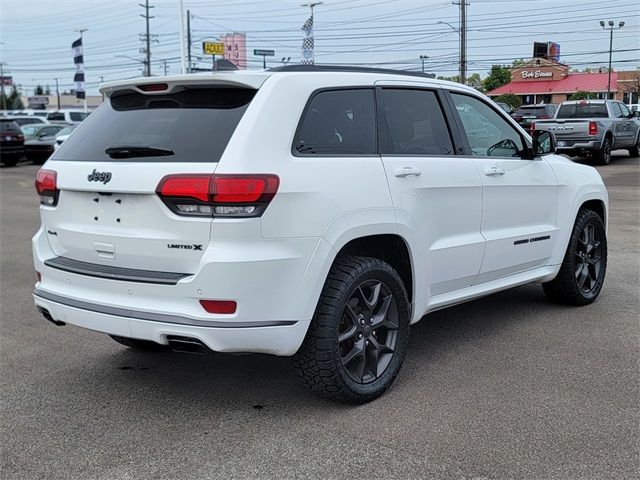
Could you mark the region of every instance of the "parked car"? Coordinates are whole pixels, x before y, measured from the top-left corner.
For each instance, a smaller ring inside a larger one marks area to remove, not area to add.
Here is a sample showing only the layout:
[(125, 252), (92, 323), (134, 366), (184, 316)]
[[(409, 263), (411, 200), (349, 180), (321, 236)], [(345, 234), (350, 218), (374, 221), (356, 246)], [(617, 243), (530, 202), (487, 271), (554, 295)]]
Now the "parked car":
[(25, 141), (25, 155), (27, 159), (38, 165), (43, 164), (51, 155), (54, 152), (55, 148), (56, 139), (54, 135), (49, 136), (43, 136)]
[(630, 111), (634, 113), (638, 111), (640, 111), (640, 104), (636, 104), (638, 103), (634, 104), (629, 104), (627, 105)]
[(28, 124), (22, 127), (21, 128), (25, 137), (25, 140), (29, 140), (40, 137), (55, 136), (62, 130), (66, 127), (64, 124), (38, 124)]
[(13, 115), (9, 117), (21, 127), (30, 124), (48, 124), (49, 122), (44, 118), (36, 116), (26, 116), (28, 115), (21, 116)]
[(24, 136), (18, 124), (10, 118), (2, 116), (4, 117), (0, 117), (0, 157), (1, 163), (5, 166), (15, 166), (24, 155)]
[(77, 123), (72, 125), (67, 125), (64, 129), (60, 130), (56, 136), (56, 141), (53, 148), (57, 149), (70, 135), (75, 129), (77, 127)]
[[(105, 333), (124, 346), (140, 349), (266, 353), (294, 357), (295, 368), (312, 390), (342, 401), (360, 403), (379, 397), (395, 380), (407, 350), (410, 326), (430, 312), (529, 282), (541, 282), (550, 300), (581, 306), (595, 301), (601, 290), (606, 272), (608, 196), (598, 171), (554, 154), (554, 135), (548, 131), (529, 134), (489, 99), (472, 88), (411, 73), (372, 69), (297, 65), (262, 71), (242, 71), (127, 80), (101, 85), (106, 101), (62, 144), (37, 174), (36, 189), (40, 199), (41, 226), (32, 241), (37, 280), (34, 301), (45, 318), (56, 325), (72, 324)], [(459, 112), (476, 118), (476, 122), (463, 121)]]
[(557, 138), (558, 152), (573, 156), (591, 156), (595, 158), (602, 164), (609, 164), (611, 160), (611, 152), (615, 149), (627, 149), (632, 157), (640, 156), (639, 142), (640, 138), (640, 123), (624, 103), (612, 100), (582, 100), (562, 102), (554, 120), (535, 121), (535, 129), (553, 131)]
[(91, 113), (81, 110), (62, 110), (48, 113), (47, 118), (51, 122), (57, 122), (72, 123), (76, 124), (81, 122)]
[(498, 106), (508, 114), (511, 115), (515, 113), (515, 109), (510, 105), (504, 102), (495, 102)]
[(27, 110), (15, 111), (11, 112), (11, 115), (22, 116), (35, 116), (42, 117), (46, 118), (48, 114), (48, 110), (46, 110), (25, 109)]
[(512, 117), (523, 127), (530, 130), (532, 122), (542, 119), (549, 119), (554, 118), (559, 105), (553, 104), (540, 104), (536, 105), (524, 105), (518, 108)]

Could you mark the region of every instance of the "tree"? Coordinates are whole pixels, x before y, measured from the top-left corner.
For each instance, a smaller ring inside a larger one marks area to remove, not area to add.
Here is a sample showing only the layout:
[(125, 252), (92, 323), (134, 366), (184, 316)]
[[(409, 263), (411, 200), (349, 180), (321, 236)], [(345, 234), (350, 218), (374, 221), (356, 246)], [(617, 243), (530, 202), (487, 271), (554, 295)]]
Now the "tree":
[(44, 94), (48, 96), (49, 95), (51, 95), (51, 89), (49, 85), (46, 85), (44, 92)]
[(34, 95), (42, 95), (44, 94), (44, 90), (42, 86), (41, 85), (37, 85), (34, 91)]
[[(624, 87), (624, 92), (628, 92), (630, 98), (628, 103), (637, 103), (640, 98), (640, 72), (636, 72), (632, 77), (629, 82), (624, 82), (625, 86)], [(623, 82), (618, 81), (619, 86)], [(633, 101), (635, 96), (635, 102)]]
[(511, 81), (511, 73), (509, 67), (500, 65), (493, 65), (490, 71), (488, 76), (484, 79), (483, 84), (484, 89), (488, 92), (508, 83)]
[(4, 98), (2, 98), (2, 94), (0, 94), (0, 105), (6, 105), (6, 110), (20, 110), (24, 108), (24, 105), (20, 97), (21, 94), (20, 91), (15, 84), (14, 84), (9, 95), (4, 94)]
[(467, 78), (467, 85), (468, 85), (480, 91), (483, 91), (482, 80), (480, 75), (481, 74), (475, 73), (473, 74)]
[(593, 99), (597, 98), (597, 94), (595, 93), (584, 91), (577, 91), (569, 97), (569, 100), (586, 100)]
[(497, 102), (502, 102), (507, 104), (516, 109), (520, 107), (522, 103), (522, 98), (514, 94), (503, 94), (492, 99)]
[(444, 80), (454, 82), (459, 82), (459, 77), (456, 75), (448, 77), (446, 76), (438, 76), (437, 79), (442, 80)]
[(515, 68), (523, 65), (527, 62), (524, 59), (520, 58), (521, 59), (514, 60), (512, 64), (512, 67)]

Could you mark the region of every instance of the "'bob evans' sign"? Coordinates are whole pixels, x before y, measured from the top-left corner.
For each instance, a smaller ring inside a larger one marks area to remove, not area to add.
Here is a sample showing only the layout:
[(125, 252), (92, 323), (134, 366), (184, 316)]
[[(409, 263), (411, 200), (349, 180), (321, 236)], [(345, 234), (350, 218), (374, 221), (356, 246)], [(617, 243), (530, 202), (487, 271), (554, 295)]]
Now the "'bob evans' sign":
[(534, 71), (530, 71), (524, 70), (520, 72), (523, 79), (530, 78), (550, 78), (554, 77), (552, 72), (538, 70)]

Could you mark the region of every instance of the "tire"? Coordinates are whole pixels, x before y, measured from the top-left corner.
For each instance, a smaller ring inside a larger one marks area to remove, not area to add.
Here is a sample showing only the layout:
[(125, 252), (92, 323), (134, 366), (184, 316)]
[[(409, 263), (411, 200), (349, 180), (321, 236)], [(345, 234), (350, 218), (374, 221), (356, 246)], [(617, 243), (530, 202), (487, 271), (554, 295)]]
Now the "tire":
[(20, 159), (20, 157), (16, 156), (4, 156), (2, 157), (2, 161), (1, 163), (6, 167), (12, 167), (16, 166)]
[(629, 155), (631, 158), (635, 158), (640, 157), (640, 140), (639, 138), (636, 142), (635, 146), (632, 147), (628, 149)]
[(371, 401), (383, 394), (393, 382), (400, 370), (405, 356), (409, 335), (410, 305), (404, 285), (398, 273), (388, 264), (378, 259), (355, 256), (347, 256), (336, 260), (327, 278), (313, 318), (303, 344), (293, 358), (294, 365), (298, 374), (311, 390), (323, 396), (347, 403), (361, 404)]
[(578, 213), (569, 242), (565, 256), (558, 275), (551, 281), (542, 285), (545, 295), (554, 302), (568, 305), (583, 306), (594, 302), (600, 293), (605, 279), (607, 260), (607, 243), (606, 234), (602, 219), (593, 210), (583, 209)]
[(111, 335), (109, 336), (118, 343), (133, 349), (141, 351), (154, 352), (159, 352), (167, 350), (167, 346), (151, 341), (136, 339)]
[(612, 146), (611, 141), (609, 137), (605, 137), (603, 141), (602, 145), (596, 156), (598, 163), (602, 165), (609, 165), (611, 161), (611, 156)]

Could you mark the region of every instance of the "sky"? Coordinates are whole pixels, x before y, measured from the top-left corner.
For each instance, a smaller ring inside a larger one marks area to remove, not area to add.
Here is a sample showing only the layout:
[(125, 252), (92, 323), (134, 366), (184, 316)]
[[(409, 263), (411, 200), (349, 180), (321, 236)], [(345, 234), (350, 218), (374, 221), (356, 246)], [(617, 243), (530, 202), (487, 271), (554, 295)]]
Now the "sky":
[[(142, 71), (141, 36), (145, 31), (143, 0), (0, 0), (0, 62), (26, 94), (32, 95), (37, 84), (54, 86), (57, 77), (61, 91), (73, 88), (74, 66), (70, 44), (80, 35), (75, 31), (84, 27), (84, 59), (88, 94), (97, 94), (98, 83), (140, 76)], [(485, 77), (492, 64), (509, 64), (516, 59), (532, 57), (533, 41), (552, 41), (561, 44), (561, 61), (577, 69), (607, 67), (610, 34), (599, 26), (599, 20), (625, 21), (625, 27), (614, 31), (614, 70), (640, 69), (640, 13), (637, 0), (468, 0), (468, 76), (476, 72)], [(427, 55), (425, 71), (444, 76), (454, 76), (458, 69), (459, 7), (450, 1), (426, 0), (324, 0), (323, 4), (315, 8), (315, 63), (360, 65), (420, 71), (420, 55)], [(268, 67), (281, 65), (282, 57), (291, 57), (292, 64), (300, 61), (302, 35), (301, 27), (309, 15), (309, 8), (299, 5), (309, 0), (183, 0), (184, 8), (192, 11), (192, 51), (203, 59), (196, 62), (206, 68), (212, 60), (201, 56), (201, 42), (232, 32), (246, 32), (249, 68), (262, 68), (262, 58), (251, 55), (255, 48), (275, 50), (275, 56), (268, 58)], [(152, 74), (163, 74), (165, 60), (169, 74), (180, 73), (178, 0), (150, 0), (151, 10), (150, 30), (155, 36), (152, 45)]]

